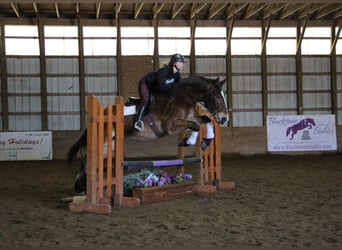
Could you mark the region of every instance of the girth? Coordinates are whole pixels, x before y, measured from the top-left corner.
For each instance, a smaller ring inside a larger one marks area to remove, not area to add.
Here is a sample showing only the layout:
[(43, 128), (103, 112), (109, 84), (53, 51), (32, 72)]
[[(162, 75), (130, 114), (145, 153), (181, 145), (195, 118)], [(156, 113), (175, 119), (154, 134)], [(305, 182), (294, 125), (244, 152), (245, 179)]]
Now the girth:
[(155, 134), (158, 137), (163, 137), (167, 135), (168, 134), (158, 128), (157, 124), (154, 121), (151, 115), (147, 114), (144, 118), (146, 122), (151, 129)]

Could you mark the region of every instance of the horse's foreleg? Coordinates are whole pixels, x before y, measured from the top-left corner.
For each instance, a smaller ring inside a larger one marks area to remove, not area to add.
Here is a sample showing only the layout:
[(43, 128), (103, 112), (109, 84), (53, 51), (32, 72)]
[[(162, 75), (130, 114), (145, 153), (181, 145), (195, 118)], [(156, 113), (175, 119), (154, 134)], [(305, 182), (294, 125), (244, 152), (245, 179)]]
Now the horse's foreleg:
[(290, 140), (292, 140), (294, 136), (294, 135), (298, 132), (294, 131), (291, 133), (291, 137)]
[(182, 119), (177, 119), (177, 120), (170, 122), (164, 122), (162, 126), (163, 126), (163, 131), (167, 133), (168, 134), (176, 134), (184, 131), (187, 129), (189, 129), (193, 131), (199, 131), (200, 127), (198, 123), (195, 121), (188, 120)]

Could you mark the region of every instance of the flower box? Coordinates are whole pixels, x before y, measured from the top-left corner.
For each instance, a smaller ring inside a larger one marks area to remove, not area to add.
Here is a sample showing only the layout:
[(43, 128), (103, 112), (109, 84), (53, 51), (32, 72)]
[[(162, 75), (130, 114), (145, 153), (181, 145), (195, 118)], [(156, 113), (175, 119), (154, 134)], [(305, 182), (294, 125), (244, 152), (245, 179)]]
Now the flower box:
[(142, 205), (144, 205), (164, 201), (176, 199), (193, 193), (193, 187), (195, 183), (192, 181), (187, 181), (183, 183), (182, 183), (163, 185), (164, 186), (159, 186), (140, 188), (133, 188), (132, 191), (132, 196), (140, 199), (141, 206)]

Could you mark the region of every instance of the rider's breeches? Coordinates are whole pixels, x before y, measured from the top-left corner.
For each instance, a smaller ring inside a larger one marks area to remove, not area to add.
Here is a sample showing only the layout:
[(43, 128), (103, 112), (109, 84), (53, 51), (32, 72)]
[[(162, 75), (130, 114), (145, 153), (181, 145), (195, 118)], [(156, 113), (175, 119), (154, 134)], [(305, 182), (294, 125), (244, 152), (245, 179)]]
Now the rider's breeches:
[(143, 77), (139, 82), (138, 90), (140, 98), (141, 98), (141, 105), (147, 108), (149, 103), (150, 97), (150, 90), (147, 84), (146, 85), (145, 77)]

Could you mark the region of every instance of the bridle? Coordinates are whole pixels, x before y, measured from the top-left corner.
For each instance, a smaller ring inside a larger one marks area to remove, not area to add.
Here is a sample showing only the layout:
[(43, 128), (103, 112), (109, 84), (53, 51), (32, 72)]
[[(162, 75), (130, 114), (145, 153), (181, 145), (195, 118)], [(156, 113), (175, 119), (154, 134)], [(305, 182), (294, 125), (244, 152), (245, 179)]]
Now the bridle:
[[(212, 115), (215, 120), (217, 121), (219, 120), (218, 113), (225, 111), (228, 112), (227, 103), (222, 90), (221, 90), (219, 94), (213, 88), (208, 94), (203, 97), (203, 101), (204, 101), (205, 105), (209, 111)], [(216, 101), (217, 99), (221, 99), (222, 97), (224, 104), (223, 106), (221, 102)], [(207, 102), (204, 100), (208, 100), (208, 102)]]

